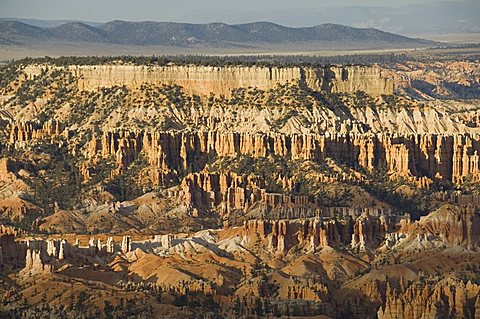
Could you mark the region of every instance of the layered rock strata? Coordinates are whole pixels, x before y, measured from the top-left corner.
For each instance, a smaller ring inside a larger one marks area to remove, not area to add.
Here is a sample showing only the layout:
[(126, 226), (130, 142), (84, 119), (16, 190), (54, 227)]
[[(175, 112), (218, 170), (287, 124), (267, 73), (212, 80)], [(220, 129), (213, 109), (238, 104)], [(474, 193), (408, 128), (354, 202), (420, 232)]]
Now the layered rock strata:
[(258, 158), (270, 156), (277, 156), (285, 158), (318, 161), (325, 158), (330, 158), (357, 166), (371, 171), (383, 167), (387, 168), (388, 173), (396, 176), (413, 177), (421, 184), (421, 177), (460, 184), (465, 178), (480, 179), (480, 134), (470, 135), (416, 135), (410, 136), (382, 134), (337, 134), (333, 133), (296, 135), (203, 132), (195, 133), (106, 132), (100, 140), (94, 138), (90, 143), (86, 155), (91, 158), (98, 154), (104, 157), (115, 155), (118, 166), (127, 167), (143, 151), (150, 164), (158, 169), (157, 181), (161, 184), (171, 171), (188, 173), (201, 170), (204, 166), (208, 156), (228, 157), (242, 155)]
[[(353, 93), (357, 91), (363, 91), (370, 95), (393, 94), (393, 81), (382, 77), (380, 69), (376, 67), (366, 67), (362, 66), (311, 68), (299, 67), (242, 67), (238, 66), (226, 67), (198, 66), (144, 66), (122, 65), (94, 65), (90, 66), (71, 66), (66, 69), (77, 77), (78, 87), (83, 90), (96, 90), (102, 87), (110, 87), (116, 85), (131, 87), (137, 86), (143, 83), (156, 83), (175, 84), (181, 86), (187, 94), (207, 95), (211, 94), (229, 96), (234, 89), (241, 88), (255, 87), (262, 90), (273, 89), (276, 85), (297, 82), (315, 91), (323, 90), (334, 93)], [(29, 79), (41, 74), (42, 70), (49, 67), (40, 65), (30, 65), (24, 69)]]
[[(125, 169), (142, 153), (147, 159), (153, 170), (152, 180), (159, 185), (167, 185), (174, 175), (200, 171), (204, 168), (209, 156), (228, 157), (243, 155), (259, 158), (270, 156), (276, 156), (291, 159), (318, 161), (327, 158), (349, 163), (370, 171), (385, 167), (388, 173), (394, 177), (409, 177), (420, 186), (427, 186), (433, 180), (460, 184), (467, 179), (480, 180), (480, 134), (442, 135), (437, 134), (423, 135), (360, 134), (356, 133), (337, 134), (335, 133), (294, 135), (272, 134), (225, 133), (215, 132), (182, 133), (133, 131), (131, 132), (105, 132), (101, 138), (92, 137), (86, 148), (84, 156), (88, 159), (114, 157), (120, 169)], [(57, 136), (61, 134), (58, 123), (48, 123), (38, 128), (31, 124), (16, 124), (11, 127), (10, 136), (10, 147), (22, 147), (22, 143), (38, 139)], [(90, 171), (87, 163), (83, 170), (88, 180)], [(68, 138), (71, 134), (64, 131), (63, 136)]]
[(392, 227), (395, 223), (388, 224), (386, 218), (382, 216), (378, 217), (363, 215), (354, 220), (350, 218), (340, 220), (332, 219), (310, 219), (302, 221), (296, 221), (280, 220), (276, 221), (264, 220), (251, 220), (245, 222), (242, 230), (243, 242), (247, 244), (254, 241), (257, 238), (261, 238), (267, 241), (269, 249), (274, 253), (285, 253), (291, 248), (296, 245), (300, 245), (311, 251), (321, 248), (328, 247), (340, 247), (346, 245), (350, 245), (354, 248), (359, 248), (363, 250), (375, 248), (384, 242), (388, 229)]

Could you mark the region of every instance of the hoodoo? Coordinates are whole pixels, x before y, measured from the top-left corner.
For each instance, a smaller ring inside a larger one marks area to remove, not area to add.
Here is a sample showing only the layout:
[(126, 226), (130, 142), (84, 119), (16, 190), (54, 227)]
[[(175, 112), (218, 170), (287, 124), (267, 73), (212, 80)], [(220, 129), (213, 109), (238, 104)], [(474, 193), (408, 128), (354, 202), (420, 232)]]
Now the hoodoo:
[(19, 60), (0, 67), (0, 317), (15, 318), (250, 318), (297, 317), (346, 318), (479, 318), (480, 314), (480, 113), (478, 103), (479, 62), (451, 61), (443, 57), (437, 61), (402, 61), (353, 66), (285, 63), (217, 63), (213, 66), (192, 61), (145, 63), (139, 58), (73, 58)]

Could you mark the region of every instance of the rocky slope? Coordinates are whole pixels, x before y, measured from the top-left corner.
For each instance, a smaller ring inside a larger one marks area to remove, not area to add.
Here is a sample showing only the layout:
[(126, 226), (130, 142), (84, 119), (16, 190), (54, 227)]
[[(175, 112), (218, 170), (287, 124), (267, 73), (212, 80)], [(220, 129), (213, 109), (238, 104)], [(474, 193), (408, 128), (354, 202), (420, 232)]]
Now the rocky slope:
[[(473, 89), (478, 85), (478, 62), (367, 66), (293, 67), (233, 66), (217, 67), (197, 65), (136, 66), (119, 62), (102, 65), (27, 64), (22, 61), (1, 68), (0, 96), (0, 219), (5, 225), (0, 228), (0, 302), (9, 316), (28, 318), (34, 313), (52, 317), (152, 316), (182, 318), (200, 316), (302, 316), (408, 318), (450, 317), (474, 318), (480, 315), (479, 284), (480, 127), (478, 101), (473, 98), (453, 100), (452, 82)], [(435, 95), (419, 88), (417, 80), (435, 84)]]
[[(3, 265), (11, 271), (10, 280), (25, 280), (26, 276), (39, 280), (45, 276), (61, 282), (70, 277), (91, 284), (84, 292), (85, 306), (89, 309), (98, 303), (91, 294), (104, 286), (113, 291), (129, 291), (138, 294), (137, 301), (131, 301), (129, 307), (137, 308), (146, 302), (162, 313), (168, 313), (171, 318), (177, 317), (172, 310), (186, 302), (200, 301), (213, 303), (212, 311), (227, 317), (255, 314), (263, 316), (269, 313), (311, 316), (321, 314), (333, 317), (363, 318), (369, 316), (384, 318), (406, 317), (411, 318), (446, 317), (477, 318), (480, 288), (478, 274), (478, 240), (467, 242), (461, 233), (453, 231), (461, 223), (477, 233), (479, 213), (471, 208), (464, 210), (445, 206), (418, 222), (392, 215), (373, 216), (366, 213), (355, 219), (349, 217), (278, 220), (251, 220), (238, 227), (230, 227), (220, 230), (206, 230), (191, 234), (169, 234), (133, 239), (128, 235), (121, 237), (58, 237), (50, 239), (37, 240), (24, 236), (15, 241), (18, 231), (3, 227), (0, 239)], [(9, 310), (22, 298), (37, 309), (41, 309), (40, 300), (18, 287), (9, 287), (8, 294), (14, 297), (6, 304)], [(53, 312), (59, 311), (61, 285), (52, 288), (52, 293), (43, 293), (42, 302), (48, 302)], [(130, 310), (113, 298), (113, 310), (107, 304), (99, 306), (105, 313), (126, 314)], [(432, 219), (442, 224), (441, 228), (453, 230), (445, 234), (432, 228)], [(75, 300), (78, 290), (86, 289), (80, 286), (69, 290)], [(74, 315), (76, 307), (64, 309)], [(186, 312), (183, 316), (192, 317), (192, 313)], [(107, 294), (102, 299), (111, 300)], [(158, 298), (155, 303), (149, 297)]]

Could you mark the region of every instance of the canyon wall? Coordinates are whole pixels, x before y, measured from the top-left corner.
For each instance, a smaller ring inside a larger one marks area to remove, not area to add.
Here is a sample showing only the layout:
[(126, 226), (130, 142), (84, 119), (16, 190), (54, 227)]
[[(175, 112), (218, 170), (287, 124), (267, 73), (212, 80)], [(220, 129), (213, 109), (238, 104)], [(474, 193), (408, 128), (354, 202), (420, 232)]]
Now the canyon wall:
[(352, 236), (353, 228), (351, 220), (342, 221), (330, 220), (309, 220), (301, 221), (297, 220), (293, 221), (283, 220), (279, 220), (275, 221), (271, 220), (250, 220), (245, 222), (242, 231), (242, 243), (249, 245), (259, 238), (268, 241), (268, 248), (273, 253), (285, 253), (296, 245), (300, 245), (309, 250), (313, 250), (329, 246), (336, 247), (350, 243)]
[(418, 229), (420, 233), (438, 237), (445, 243), (449, 245), (461, 246), (470, 249), (478, 249), (480, 246), (480, 240), (479, 236), (480, 232), (480, 212), (472, 205), (462, 207), (451, 205), (446, 205), (426, 216), (423, 216), (418, 223)]
[[(253, 87), (263, 90), (273, 89), (276, 85), (297, 82), (315, 91), (325, 90), (334, 93), (353, 93), (357, 91), (363, 91), (370, 95), (393, 94), (393, 81), (382, 77), (379, 68), (362, 66), (342, 67), (309, 68), (301, 67), (261, 67), (257, 66), (249, 67), (234, 66), (226, 67), (200, 66), (144, 66), (122, 65), (94, 65), (90, 66), (71, 66), (67, 69), (77, 77), (79, 90), (96, 90), (102, 87), (110, 87), (116, 85), (131, 87), (137, 86), (143, 83), (156, 83), (175, 84), (181, 86), (187, 94), (207, 95), (212, 94), (230, 96), (232, 89)], [(31, 65), (24, 69), (28, 77), (32, 78), (40, 73), (47, 66)]]
[[(157, 169), (158, 174), (155, 178), (156, 183), (160, 185), (168, 184), (168, 176), (179, 173), (184, 174), (201, 171), (211, 156), (228, 157), (244, 155), (256, 158), (275, 156), (290, 159), (310, 160), (315, 162), (329, 158), (371, 171), (384, 168), (394, 177), (406, 177), (422, 186), (427, 186), (433, 180), (445, 181), (460, 184), (467, 179), (480, 180), (480, 134), (451, 135), (447, 134), (409, 135), (341, 133), (309, 134), (258, 134), (230, 132), (149, 132), (139, 131), (105, 131), (101, 137), (92, 137), (84, 151), (86, 159), (114, 157), (120, 169), (125, 169), (142, 153), (152, 168)], [(42, 127), (21, 123), (13, 124), (10, 130), (10, 147), (20, 147), (29, 141), (37, 139), (58, 136), (60, 124), (48, 122)], [(63, 136), (70, 136), (70, 132), (63, 132)]]
[(242, 155), (258, 158), (271, 155), (286, 158), (318, 161), (327, 157), (372, 171), (383, 167), (396, 176), (411, 177), (421, 184), (424, 178), (461, 183), (468, 177), (477, 180), (480, 176), (480, 135), (420, 135), (360, 134), (353, 133), (339, 134), (332, 133), (299, 135), (204, 132), (191, 133), (143, 132), (106, 132), (101, 139), (93, 138), (85, 155), (89, 158), (97, 156), (107, 157), (112, 155), (116, 156), (118, 165), (125, 168), (143, 151), (151, 166), (159, 168), (160, 172), (167, 173), (172, 171), (187, 173), (199, 171), (204, 167), (208, 156), (228, 157)]
[(334, 75), (331, 81), (327, 81), (331, 86), (331, 92), (336, 93), (353, 93), (357, 91), (363, 91), (370, 95), (393, 94), (394, 85), (393, 81), (382, 76), (380, 68), (374, 67), (351, 66), (349, 67), (332, 67), (328, 69)]

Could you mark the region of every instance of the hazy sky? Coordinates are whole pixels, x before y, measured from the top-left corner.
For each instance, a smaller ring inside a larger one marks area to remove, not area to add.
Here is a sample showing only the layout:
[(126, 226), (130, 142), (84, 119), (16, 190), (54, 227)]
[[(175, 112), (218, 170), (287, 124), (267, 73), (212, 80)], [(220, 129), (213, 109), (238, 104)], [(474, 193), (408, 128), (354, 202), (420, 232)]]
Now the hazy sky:
[(104, 22), (116, 19), (134, 21), (152, 20), (157, 21), (192, 22), (197, 23), (214, 22), (218, 21), (230, 23), (250, 22), (254, 20), (275, 21), (276, 17), (286, 13), (292, 16), (292, 24), (302, 24), (302, 13), (309, 9), (319, 10), (323, 7), (356, 6), (398, 6), (403, 4), (433, 2), (442, 0), (398, 0), (394, 1), (384, 0), (361, 0), (357, 1), (347, 0), (22, 0), (0, 0), (0, 16), (9, 17), (60, 20), (80, 20)]

